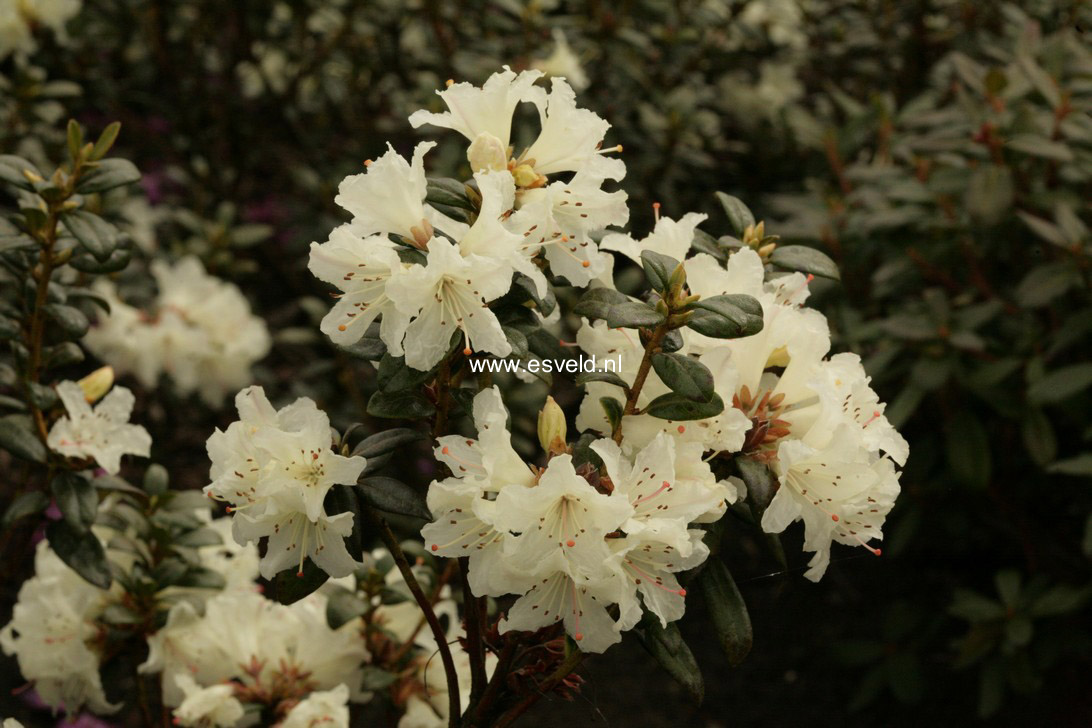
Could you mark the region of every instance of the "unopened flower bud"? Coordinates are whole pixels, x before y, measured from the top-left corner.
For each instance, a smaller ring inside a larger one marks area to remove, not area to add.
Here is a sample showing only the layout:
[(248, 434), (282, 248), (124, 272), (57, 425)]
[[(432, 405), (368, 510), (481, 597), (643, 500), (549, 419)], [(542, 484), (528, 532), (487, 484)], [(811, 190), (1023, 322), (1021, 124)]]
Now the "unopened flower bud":
[(477, 172), (485, 170), (498, 171), (506, 169), (507, 163), (507, 150), (500, 139), (487, 132), (481, 132), (469, 146), (467, 154), (472, 171)]
[(105, 395), (113, 385), (114, 381), (114, 370), (109, 366), (105, 366), (96, 370), (78, 381), (78, 384), (82, 391), (88, 403), (95, 403)]
[(539, 441), (544, 451), (553, 454), (564, 452), (566, 448), (565, 442), (567, 431), (565, 414), (553, 398), (548, 396), (544, 406), (538, 416), (537, 432)]

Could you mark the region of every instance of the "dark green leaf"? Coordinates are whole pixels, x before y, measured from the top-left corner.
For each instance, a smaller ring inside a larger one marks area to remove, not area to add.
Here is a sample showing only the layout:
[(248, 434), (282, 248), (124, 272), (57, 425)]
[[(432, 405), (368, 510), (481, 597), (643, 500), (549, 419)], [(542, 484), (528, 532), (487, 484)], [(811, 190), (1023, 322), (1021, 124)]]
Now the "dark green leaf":
[(1048, 472), (1066, 475), (1080, 476), (1085, 477), (1092, 476), (1092, 453), (1083, 453), (1078, 456), (1055, 462), (1047, 467)]
[(112, 583), (111, 570), (103, 547), (96, 536), (90, 531), (81, 532), (74, 529), (65, 521), (55, 521), (47, 527), (47, 536), (50, 546), (60, 559), (89, 583), (103, 589), (108, 589)]
[(106, 262), (117, 247), (120, 234), (115, 227), (98, 216), (83, 210), (72, 210), (61, 214), (61, 219), (67, 229), (94, 258), (101, 263)]
[(393, 428), (369, 436), (356, 445), (352, 452), (354, 456), (358, 455), (370, 459), (391, 452), (410, 443), (419, 441), (428, 438), (424, 432), (407, 428)]
[(1059, 402), (1082, 392), (1092, 385), (1092, 363), (1084, 363), (1070, 365), (1050, 372), (1031, 385), (1028, 390), (1028, 399), (1040, 404)]
[(157, 463), (150, 464), (145, 472), (142, 485), (144, 489), (149, 495), (156, 496), (166, 493), (169, 487), (169, 474), (165, 467)]
[(651, 250), (643, 250), (641, 254), (641, 259), (647, 280), (653, 289), (662, 293), (668, 289), (671, 276), (679, 265), (679, 261), (669, 256), (661, 254)]
[(24, 173), (24, 169), (39, 177), (44, 177), (33, 164), (24, 158), (13, 155), (5, 154), (0, 156), (0, 182), (5, 182), (28, 191), (34, 191), (34, 185), (29, 181)]
[(343, 587), (330, 588), (327, 594), (326, 618), (329, 628), (336, 630), (356, 618), (366, 613), (369, 609), (369, 604), (354, 593)]
[(770, 262), (775, 266), (786, 270), (795, 271), (836, 280), (840, 280), (840, 273), (836, 264), (825, 254), (813, 248), (805, 246), (795, 245), (791, 246), (778, 246), (770, 256)]
[(14, 499), (5, 512), (1, 521), (0, 525), (7, 529), (16, 521), (25, 517), (41, 513), (50, 505), (51, 499), (42, 491), (32, 491), (20, 494)]
[(86, 315), (75, 307), (59, 304), (50, 304), (44, 308), (49, 317), (63, 332), (68, 339), (77, 339), (83, 336), (89, 329), (90, 323)]
[(20, 415), (8, 415), (0, 419), (0, 447), (7, 450), (18, 457), (40, 463), (45, 463), (47, 456), (47, 449), (35, 432), (31, 418)]
[(1057, 442), (1050, 419), (1039, 409), (1029, 409), (1023, 421), (1022, 428), (1022, 434), (1025, 446), (1035, 462), (1041, 466), (1045, 466), (1057, 457)]
[(960, 410), (952, 419), (948, 426), (945, 439), (950, 470), (956, 479), (973, 488), (985, 488), (989, 481), (991, 470), (991, 456), (988, 436), (978, 417), (965, 410)]
[(584, 293), (573, 309), (574, 314), (587, 317), (591, 319), (607, 319), (613, 306), (631, 301), (628, 296), (612, 288), (600, 287), (590, 289)]
[(647, 414), (662, 419), (679, 421), (698, 420), (716, 416), (724, 410), (724, 405), (720, 396), (714, 393), (708, 399), (697, 401), (674, 392), (655, 397), (643, 411)]
[(141, 175), (137, 167), (127, 160), (119, 158), (110, 158), (98, 162), (96, 167), (81, 177), (75, 189), (82, 194), (101, 192), (121, 186), (135, 183), (140, 180)]
[(715, 296), (702, 299), (693, 304), (693, 310), (687, 326), (701, 334), (715, 338), (739, 338), (753, 335), (761, 331), (764, 324), (762, 309), (757, 300), (750, 296), (738, 294)]
[(628, 384), (617, 374), (611, 371), (592, 371), (578, 374), (574, 380), (575, 384), (579, 386), (584, 385), (590, 382), (604, 382), (624, 388), (628, 388)]
[(381, 391), (388, 394), (392, 394), (415, 388), (423, 384), (432, 377), (432, 371), (421, 371), (408, 366), (403, 356), (396, 357), (388, 353), (383, 355), (377, 370), (377, 383)]
[(426, 202), (430, 204), (436, 204), (473, 211), (477, 209), (467, 193), (466, 185), (461, 181), (450, 178), (428, 178), (426, 188)]
[(338, 349), (353, 357), (369, 361), (374, 361), (379, 359), (387, 353), (386, 344), (380, 339), (380, 322), (373, 322), (360, 340), (350, 345), (337, 345)]
[(617, 429), (621, 422), (623, 416), (624, 408), (621, 402), (617, 399), (613, 397), (601, 397), (599, 401), (603, 408), (612, 431)]
[(642, 619), (639, 634), (645, 647), (667, 673), (679, 683), (696, 703), (700, 704), (704, 696), (704, 682), (696, 661), (692, 653), (680, 634), (676, 623), (669, 623), (666, 628), (661, 625), (657, 617), (646, 612)]
[(357, 490), (367, 504), (381, 511), (428, 520), (433, 519), (422, 495), (407, 484), (393, 478), (382, 476), (375, 476), (360, 479)]
[(738, 237), (742, 237), (746, 228), (755, 224), (755, 218), (747, 206), (737, 198), (722, 192), (716, 192), (716, 197), (724, 209), (734, 233)]
[(398, 675), (371, 665), (366, 665), (363, 669), (362, 689), (368, 691), (375, 691), (384, 690), (399, 679)]
[(272, 580), (274, 600), (282, 604), (292, 604), (311, 594), (324, 584), (329, 578), (329, 574), (314, 564), (311, 560), (307, 559), (303, 564), (302, 572), (298, 573), (293, 569), (281, 571)]
[(648, 304), (637, 301), (628, 301), (611, 307), (606, 320), (608, 327), (613, 328), (625, 328), (652, 327), (658, 325), (664, 321), (664, 315)]
[(714, 632), (731, 665), (736, 666), (742, 663), (752, 647), (753, 635), (751, 623), (745, 603), (726, 565), (718, 558), (711, 558), (699, 575), (698, 582), (709, 613)]
[(129, 264), (132, 258), (132, 250), (128, 243), (120, 241), (118, 247), (114, 249), (106, 260), (101, 262), (92, 254), (82, 250), (73, 255), (69, 262), (70, 267), (82, 272), (99, 275), (118, 272), (125, 269)]
[(396, 419), (412, 419), (430, 417), (435, 411), (435, 407), (422, 395), (416, 392), (410, 393), (388, 394), (378, 391), (370, 397), (367, 407), (367, 412), (373, 416)]
[(658, 376), (673, 392), (696, 401), (710, 401), (714, 394), (714, 382), (712, 373), (696, 359), (686, 355), (657, 353), (652, 355), (652, 364)]
[(777, 490), (777, 482), (767, 465), (752, 459), (744, 457), (734, 460), (740, 475), (747, 489), (747, 499), (756, 513), (756, 517), (761, 518)]
[(98, 494), (94, 486), (87, 479), (72, 472), (62, 471), (55, 476), (51, 483), (51, 491), (65, 521), (72, 530), (81, 533), (88, 531), (95, 520), (98, 507)]

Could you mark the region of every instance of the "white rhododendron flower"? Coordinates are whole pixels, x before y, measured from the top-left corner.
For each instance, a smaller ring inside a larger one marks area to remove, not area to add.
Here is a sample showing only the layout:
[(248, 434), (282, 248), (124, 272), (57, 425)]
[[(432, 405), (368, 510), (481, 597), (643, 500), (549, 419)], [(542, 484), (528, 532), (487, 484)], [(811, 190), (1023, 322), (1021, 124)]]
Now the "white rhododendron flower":
[(558, 77), (566, 79), (575, 91), (582, 91), (588, 87), (589, 83), (588, 77), (578, 57), (569, 44), (564, 32), (559, 29), (555, 29), (552, 34), (555, 43), (554, 48), (550, 55), (541, 59), (537, 59), (532, 62), (533, 67), (550, 77)]
[(122, 373), (133, 373), (144, 387), (153, 388), (161, 374), (168, 374), (181, 394), (196, 392), (211, 406), (218, 406), (228, 393), (252, 382), (251, 367), (271, 350), (271, 338), (264, 322), (252, 314), (248, 301), (235, 285), (207, 274), (197, 257), (187, 257), (172, 266), (160, 261), (153, 262), (152, 269), (160, 292), (150, 310), (142, 311), (120, 301), (113, 285), (101, 280), (96, 283), (96, 290), (111, 302), (111, 313), (100, 316), (99, 322), (84, 338), (91, 351)]
[(38, 49), (32, 31), (39, 26), (49, 28), (55, 35), (58, 42), (66, 43), (68, 39), (66, 23), (79, 13), (82, 4), (80, 0), (6, 0), (0, 4), (0, 60), (13, 53), (22, 56), (28, 55)]
[(369, 696), (360, 689), (363, 664), (367, 654), (358, 618), (334, 631), (326, 622), (326, 598), (320, 591), (290, 605), (276, 603), (253, 591), (229, 589), (207, 600), (203, 616), (191, 603), (182, 600), (171, 607), (166, 625), (148, 639), (149, 655), (140, 668), (143, 673), (160, 673), (164, 702), (171, 707), (182, 706), (190, 693), (179, 684), (179, 676), (188, 676), (197, 687), (206, 688), (229, 682), (239, 691), (255, 693), (278, 686), (282, 692), (303, 697), (311, 691), (333, 690), (344, 684), (350, 686), (349, 699), (362, 702)]
[(16, 657), (21, 675), (33, 683), (40, 698), (55, 711), (63, 708), (73, 715), (83, 707), (100, 714), (115, 712), (120, 706), (109, 703), (105, 695), (99, 671), (103, 633), (96, 620), (105, 608), (117, 599), (116, 591), (107, 591), (91, 585), (60, 560), (45, 540), (38, 544), (34, 559), (35, 575), (22, 584), (11, 620), (0, 632), (0, 646), (5, 654)]
[(472, 351), (486, 351), (499, 356), (511, 354), (511, 347), (496, 317), (485, 303), (504, 294), (510, 286), (510, 277), (497, 262), (477, 256), (463, 257), (455, 246), (437, 237), (430, 242), (427, 266), (416, 266), (391, 282), (388, 288), (388, 293), (402, 313), (414, 316), (414, 321), (407, 326), (404, 346), (407, 365), (427, 371), (447, 353), (452, 332), (461, 331), (465, 342), (468, 356)]
[(304, 397), (279, 410), (274, 409), (261, 387), (250, 387), (237, 394), (236, 403), (240, 418), (224, 431), (217, 430), (206, 443), (212, 464), (206, 494), (228, 503), (233, 514), (235, 539), (241, 544), (268, 536), (269, 542), (259, 568), (266, 579), (294, 564), (301, 575), (305, 558), (309, 558), (333, 576), (347, 576), (356, 565), (346, 548), (343, 538), (353, 531), (352, 513), (326, 514), (322, 500), (334, 485), (355, 484), (366, 463), (365, 458), (340, 456), (331, 449), (329, 418), (310, 399)]
[(283, 721), (279, 724), (279, 728), (348, 728), (350, 715), (347, 703), (349, 699), (349, 689), (344, 683), (330, 690), (313, 692), (291, 709)]
[(92, 458), (111, 475), (118, 472), (122, 455), (128, 454), (149, 457), (152, 438), (144, 427), (128, 423), (135, 400), (131, 391), (124, 387), (116, 386), (94, 407), (88, 403), (83, 390), (77, 382), (65, 381), (58, 384), (56, 389), (67, 413), (53, 425), (46, 440), (50, 449), (67, 457)]
[(179, 673), (174, 678), (176, 686), (181, 690), (185, 697), (173, 713), (175, 723), (182, 726), (200, 728), (230, 728), (236, 725), (244, 715), (244, 707), (234, 694), (236, 689), (230, 684), (225, 683), (205, 687), (199, 686), (189, 674)]
[(677, 221), (665, 215), (658, 214), (653, 232), (640, 241), (635, 240), (627, 234), (615, 233), (605, 235), (600, 244), (601, 249), (620, 252), (639, 264), (641, 263), (641, 253), (647, 250), (669, 256), (680, 261), (684, 259), (692, 244), (696, 227), (707, 219), (706, 214), (688, 213)]

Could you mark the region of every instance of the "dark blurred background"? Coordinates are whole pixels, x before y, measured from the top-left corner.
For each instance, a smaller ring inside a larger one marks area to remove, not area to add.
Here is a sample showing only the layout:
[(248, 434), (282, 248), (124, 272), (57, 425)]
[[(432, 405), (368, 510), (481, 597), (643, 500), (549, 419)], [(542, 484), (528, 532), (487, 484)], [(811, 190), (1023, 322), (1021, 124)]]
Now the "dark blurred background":
[[(327, 307), (323, 286), (305, 271), (307, 246), (345, 218), (333, 201), (338, 182), (390, 143), (404, 154), (422, 137), (405, 122), (410, 111), (439, 103), (433, 92), (449, 78), (480, 83), (500, 66), (540, 67), (573, 80), (581, 102), (614, 125), (606, 141), (624, 145), (632, 230), (640, 237), (651, 227), (653, 200), (669, 215), (709, 212), (703, 229), (715, 236), (730, 232), (713, 192), (736, 194), (783, 240), (817, 246), (841, 265), (843, 282), (815, 285), (815, 304), (829, 316), (837, 350), (858, 351), (912, 450), (880, 559), (837, 548), (829, 572), (819, 585), (804, 581), (799, 531), (789, 529), (781, 563), (754, 528), (742, 523), (726, 560), (752, 613), (755, 647), (741, 666), (731, 668), (711, 638), (700, 599), (691, 600), (682, 629), (705, 675), (705, 701), (699, 709), (633, 640), (588, 663), (586, 688), (572, 703), (542, 702), (527, 724), (644, 726), (831, 725), (857, 721), (881, 725), (1091, 725), (1089, 602), (1092, 547), (1092, 302), (1089, 297), (1092, 206), (1092, 7), (1080, 0), (981, 3), (968, 0), (476, 1), (316, 0), (86, 0), (64, 39), (45, 37), (29, 63), (0, 62), (0, 149), (31, 157), (62, 148), (68, 115), (95, 129), (120, 118), (124, 128), (116, 152), (133, 160), (144, 174), (140, 191), (107, 197), (104, 212), (131, 233), (140, 253), (119, 284), (139, 299), (142, 265), (157, 257), (197, 254), (211, 271), (240, 285), (275, 335), (274, 352), (259, 365), (256, 379), (277, 397), (311, 395), (341, 427), (361, 419), (375, 374), (330, 346), (316, 326)], [(151, 393), (128, 381), (174, 483), (201, 488), (208, 474), (203, 441), (235, 415), (161, 388)], [(460, 142), (449, 135), (431, 157), (437, 175), (467, 176)], [(544, 393), (527, 387), (508, 403), (528, 427), (516, 436), (533, 443), (533, 414)]]

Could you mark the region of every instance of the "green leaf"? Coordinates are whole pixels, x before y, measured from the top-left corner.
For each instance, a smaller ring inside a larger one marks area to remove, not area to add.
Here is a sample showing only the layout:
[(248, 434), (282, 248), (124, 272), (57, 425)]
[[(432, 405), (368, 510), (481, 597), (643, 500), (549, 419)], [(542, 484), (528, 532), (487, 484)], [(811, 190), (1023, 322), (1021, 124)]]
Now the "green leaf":
[(63, 343), (47, 348), (44, 353), (43, 360), (43, 367), (46, 369), (56, 368), (78, 363), (83, 361), (85, 357), (81, 348), (75, 342), (63, 342)]
[(1092, 385), (1092, 363), (1083, 363), (1066, 366), (1048, 373), (1029, 387), (1028, 392), (1028, 398), (1033, 402), (1041, 404), (1059, 402), (1082, 392)]
[(747, 500), (756, 511), (756, 517), (760, 519), (776, 492), (777, 482), (768, 466), (758, 461), (745, 457), (736, 459), (735, 463), (748, 492)]
[(141, 175), (136, 166), (127, 160), (119, 158), (111, 158), (97, 162), (97, 166), (81, 177), (76, 186), (76, 190), (82, 194), (97, 193), (139, 181)]
[(1057, 442), (1051, 422), (1040, 409), (1028, 409), (1022, 424), (1022, 434), (1025, 446), (1032, 458), (1038, 465), (1045, 466), (1057, 457)]
[(432, 371), (421, 371), (408, 366), (402, 356), (393, 356), (389, 353), (385, 353), (382, 358), (377, 369), (377, 383), (381, 391), (391, 394), (415, 388), (423, 384), (432, 377)]
[(29, 191), (34, 191), (34, 185), (27, 178), (23, 171), (27, 171), (39, 177), (44, 177), (34, 164), (23, 158), (13, 155), (5, 154), (0, 156), (0, 182), (5, 182), (22, 189)]
[(965, 410), (960, 410), (948, 424), (945, 440), (950, 471), (957, 480), (971, 487), (979, 489), (985, 488), (989, 481), (991, 472), (991, 455), (988, 436), (978, 417)]
[(733, 231), (737, 237), (742, 237), (746, 228), (755, 224), (755, 219), (751, 211), (742, 201), (735, 197), (719, 191), (715, 193), (726, 214)]
[(31, 418), (20, 415), (8, 415), (0, 419), (0, 447), (18, 457), (40, 463), (45, 463), (47, 456), (47, 449), (35, 432)]
[(352, 456), (360, 456), (370, 459), (393, 451), (407, 444), (427, 439), (427, 435), (422, 431), (405, 428), (394, 428), (371, 435), (358, 443), (352, 452)]
[(280, 572), (273, 578), (272, 583), (274, 600), (282, 604), (292, 604), (316, 591), (320, 587), (329, 579), (329, 574), (314, 564), (312, 560), (308, 559), (303, 564), (302, 572), (297, 573), (294, 569), (288, 569)]
[(628, 388), (628, 384), (617, 373), (610, 371), (592, 371), (578, 374), (574, 381), (577, 386), (581, 386), (591, 382), (604, 382), (624, 388)]
[(422, 495), (412, 487), (396, 479), (383, 476), (375, 476), (360, 479), (357, 490), (369, 506), (381, 511), (408, 516), (429, 521), (433, 518)]
[(678, 260), (651, 250), (643, 250), (641, 254), (642, 265), (648, 282), (653, 289), (662, 293), (669, 288), (671, 276), (680, 264)]
[(657, 326), (664, 321), (665, 316), (653, 307), (645, 303), (637, 301), (627, 301), (624, 303), (620, 303), (611, 307), (606, 320), (608, 327), (613, 328), (632, 328)]
[(73, 210), (61, 214), (61, 219), (67, 229), (94, 258), (101, 263), (106, 262), (117, 247), (120, 233), (115, 227), (98, 216), (83, 210)]
[(99, 503), (97, 490), (87, 479), (71, 472), (63, 471), (55, 476), (51, 483), (51, 491), (65, 521), (73, 531), (81, 533), (88, 531), (95, 520)]
[(28, 235), (20, 233), (14, 234), (6, 234), (0, 235), (0, 254), (13, 251), (26, 250), (39, 247), (41, 245), (35, 239)]
[(89, 161), (99, 161), (105, 156), (113, 145), (120, 131), (121, 124), (118, 120), (110, 124), (104, 129), (99, 138), (95, 143), (88, 157)]
[(724, 409), (724, 404), (719, 395), (713, 393), (710, 398), (698, 401), (682, 395), (676, 392), (672, 392), (655, 398), (643, 411), (646, 414), (662, 419), (678, 421), (699, 420), (719, 415)]
[(103, 589), (108, 589), (112, 582), (110, 566), (107, 560), (104, 548), (96, 536), (89, 530), (81, 532), (74, 529), (65, 520), (52, 522), (48, 527), (46, 533), (50, 546), (60, 559), (89, 583)]
[(450, 178), (428, 178), (426, 185), (426, 202), (430, 204), (437, 204), (476, 212), (477, 208), (471, 200), (468, 194), (466, 185), (461, 181)]
[(68, 339), (78, 339), (85, 335), (91, 325), (86, 315), (77, 308), (61, 304), (50, 304), (45, 307), (46, 314), (63, 332)]
[(0, 526), (6, 529), (19, 519), (41, 513), (50, 505), (51, 499), (42, 491), (23, 492), (15, 498), (6, 510), (0, 522)]
[(583, 295), (577, 305), (573, 307), (572, 312), (590, 319), (604, 319), (613, 330), (619, 327), (654, 326), (664, 321), (664, 315), (645, 303), (634, 300), (612, 288), (592, 288)]
[(840, 272), (837, 266), (831, 258), (817, 249), (805, 246), (793, 245), (789, 246), (778, 246), (772, 253), (769, 259), (772, 264), (785, 270), (795, 271), (835, 280), (840, 280)]
[(105, 261), (100, 261), (92, 254), (82, 249), (75, 253), (69, 261), (71, 267), (81, 272), (98, 275), (120, 272), (128, 266), (132, 258), (132, 248), (124, 239), (119, 239), (118, 247), (113, 250)]
[(753, 644), (753, 635), (751, 623), (745, 603), (726, 565), (718, 558), (711, 558), (699, 575), (698, 582), (718, 641), (732, 666), (738, 666), (748, 654)]
[(1018, 134), (1007, 141), (1006, 146), (1010, 149), (1031, 155), (1062, 162), (1073, 161), (1074, 157), (1073, 152), (1063, 143), (1051, 140), (1043, 136), (1031, 134)]
[(1079, 270), (1068, 261), (1058, 261), (1037, 266), (1027, 273), (1016, 288), (1016, 298), (1022, 307), (1040, 307), (1048, 304), (1071, 289), (1082, 286), (1082, 278)]
[(682, 686), (696, 703), (700, 704), (704, 697), (704, 682), (695, 658), (679, 632), (677, 625), (673, 622), (663, 627), (657, 617), (646, 612), (641, 621), (641, 628), (638, 633), (644, 646), (666, 672)]
[(145, 472), (142, 484), (144, 490), (148, 495), (157, 496), (165, 494), (169, 488), (169, 474), (167, 470), (164, 466), (157, 463), (153, 463), (148, 466)]
[(710, 401), (713, 395), (714, 379), (709, 369), (695, 358), (680, 354), (655, 353), (652, 357), (652, 364), (658, 376), (672, 391), (694, 401)]
[(77, 156), (83, 144), (83, 133), (78, 123), (73, 119), (69, 119), (66, 132), (66, 140), (70, 158), (74, 160)]
[(753, 335), (763, 330), (764, 320), (761, 305), (753, 297), (741, 294), (732, 294), (704, 298), (692, 304), (692, 313), (686, 325), (701, 334), (715, 338), (740, 338)]
[(340, 586), (331, 588), (327, 592), (326, 620), (329, 627), (336, 630), (356, 618), (366, 613), (370, 608), (368, 603), (352, 592)]
[(371, 361), (379, 360), (387, 351), (386, 344), (380, 339), (380, 322), (373, 322), (360, 340), (352, 344), (346, 345), (336, 345), (339, 350), (355, 358)]
[(371, 665), (365, 665), (362, 671), (362, 689), (368, 691), (375, 691), (384, 690), (399, 679), (398, 675)]
[(623, 417), (624, 408), (621, 402), (617, 399), (613, 397), (601, 397), (599, 401), (603, 408), (612, 431), (616, 430), (619, 427)]
[(430, 417), (435, 411), (435, 407), (421, 394), (416, 392), (389, 394), (377, 390), (369, 399), (366, 411), (373, 416), (396, 419), (413, 419)]
[(1078, 456), (1055, 462), (1050, 465), (1046, 468), (1047, 472), (1065, 475), (1080, 476), (1092, 476), (1092, 453), (1083, 453)]

